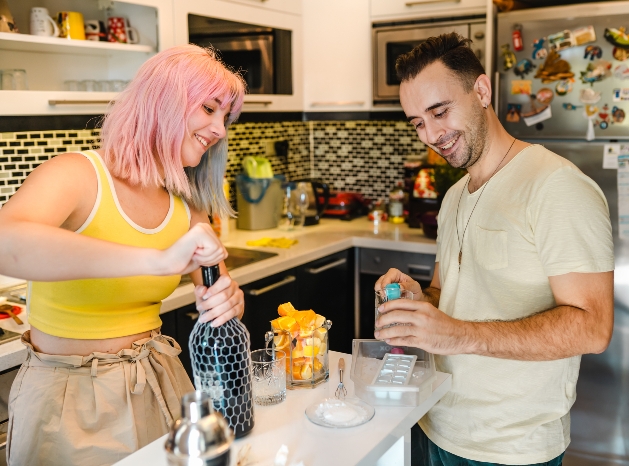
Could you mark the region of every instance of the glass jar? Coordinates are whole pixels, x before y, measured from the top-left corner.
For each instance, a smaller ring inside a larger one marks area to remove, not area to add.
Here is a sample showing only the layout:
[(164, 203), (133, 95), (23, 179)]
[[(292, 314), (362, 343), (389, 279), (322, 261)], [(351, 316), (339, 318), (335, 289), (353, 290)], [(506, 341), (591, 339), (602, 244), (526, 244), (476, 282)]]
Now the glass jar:
[(301, 388), (313, 388), (329, 379), (328, 332), (333, 324), (330, 320), (325, 320), (322, 325), (314, 329), (305, 331), (301, 329), (294, 331), (277, 329), (267, 332), (265, 338), (267, 346), (271, 345), (277, 350), (281, 350), (287, 352), (286, 363), (286, 384), (288, 389)]

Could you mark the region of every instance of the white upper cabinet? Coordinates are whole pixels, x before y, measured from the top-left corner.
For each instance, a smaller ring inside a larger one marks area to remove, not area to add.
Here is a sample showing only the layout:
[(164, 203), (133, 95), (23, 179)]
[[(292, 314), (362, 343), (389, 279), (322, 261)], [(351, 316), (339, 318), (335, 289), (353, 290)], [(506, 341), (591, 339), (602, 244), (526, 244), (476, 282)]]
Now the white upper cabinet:
[(482, 14), (486, 12), (487, 0), (370, 0), (371, 10), (371, 15), (374, 20), (396, 19), (408, 17), (419, 18), (443, 16), (460, 16), (472, 14)]
[[(105, 112), (108, 103), (117, 95), (115, 89), (132, 79), (141, 65), (158, 51), (174, 44), (172, 17), (172, 2), (168, 0), (134, 0), (130, 2), (113, 2), (110, 9), (102, 8), (106, 2), (94, 0), (8, 0), (8, 6), (21, 33), (0, 33), (0, 61), (2, 69), (25, 70), (28, 90), (15, 90), (3, 88), (0, 92), (0, 115), (85, 114), (96, 114)], [(108, 17), (125, 17), (131, 26), (138, 31), (138, 44), (126, 44), (45, 37), (30, 35), (30, 11), (34, 6), (47, 8), (51, 16), (55, 17), (58, 11), (73, 11), (82, 13), (84, 20), (101, 20), (106, 26)]]
[[(174, 15), (175, 43), (180, 44), (190, 43), (189, 15), (194, 15), (197, 21), (203, 18), (212, 30), (205, 30), (203, 34), (213, 32), (202, 45), (210, 44), (221, 50), (222, 46), (219, 41), (227, 42), (221, 35), (230, 22), (239, 23), (249, 31), (252, 25), (258, 26), (262, 29), (271, 29), (280, 30), (284, 44), (280, 51), (275, 47), (271, 61), (283, 64), (279, 71), (274, 65), (258, 67), (261, 71), (259, 75), (250, 73), (246, 78), (259, 81), (250, 85), (252, 89), (266, 79), (266, 71), (273, 71), (274, 88), (282, 87), (284, 94), (270, 93), (251, 93), (246, 96), (243, 112), (296, 111), (303, 111), (303, 25), (302, 16), (294, 13), (301, 12), (301, 7), (290, 12), (281, 11), (280, 6), (292, 3), (301, 6), (301, 0), (269, 0), (264, 2), (249, 0), (176, 0), (174, 4)], [(285, 81), (281, 87), (277, 82), (278, 76), (288, 76), (292, 82), (291, 91), (286, 91)], [(254, 50), (258, 50), (262, 47), (257, 39), (252, 42)], [(245, 34), (236, 34), (236, 41), (243, 39)], [(288, 33), (290, 46), (286, 47), (286, 37)], [(233, 44), (228, 47), (239, 47), (239, 45)], [(262, 54), (262, 63), (267, 59)], [(277, 45), (277, 36), (273, 42)], [(225, 54), (225, 61), (229, 63)]]
[(371, 37), (371, 24), (369, 16), (369, 5), (367, 0), (304, 0), (303, 8), (304, 26), (304, 111), (362, 111), (371, 109), (372, 82)]
[(294, 14), (298, 15), (302, 14), (302, 0), (227, 0), (229, 1), (259, 8)]

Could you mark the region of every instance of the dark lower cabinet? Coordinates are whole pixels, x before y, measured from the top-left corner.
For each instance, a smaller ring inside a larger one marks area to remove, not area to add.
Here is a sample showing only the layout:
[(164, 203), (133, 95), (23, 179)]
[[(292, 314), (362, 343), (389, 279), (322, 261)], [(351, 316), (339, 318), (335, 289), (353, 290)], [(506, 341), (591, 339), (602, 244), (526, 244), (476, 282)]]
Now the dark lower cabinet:
[[(265, 348), (264, 336), (271, 328), (270, 321), (278, 317), (277, 308), (281, 303), (291, 302), (297, 310), (311, 309), (331, 320), (333, 324), (329, 334), (329, 346), (331, 350), (351, 353), (351, 346), (354, 332), (354, 249), (349, 249), (311, 262), (242, 286), (245, 302), (245, 311), (242, 321), (249, 330), (252, 350)], [(183, 349), (179, 357), (192, 380), (192, 373), (188, 342), (190, 334), (199, 315), (194, 303), (161, 315), (162, 323), (162, 333), (173, 337)]]
[(298, 268), (299, 309), (310, 309), (332, 321), (332, 327), (329, 333), (329, 349), (340, 352), (351, 353), (352, 341), (354, 334), (354, 250), (350, 249), (313, 261)]
[(193, 303), (183, 307), (160, 315), (162, 322), (162, 334), (167, 335), (174, 338), (181, 347), (182, 352), (180, 353), (179, 358), (190, 378), (193, 379), (190, 355), (188, 345), (189, 337), (199, 315), (196, 309), (196, 304)]
[(245, 312), (242, 320), (249, 331), (252, 350), (265, 348), (264, 334), (271, 329), (270, 321), (278, 317), (277, 309), (280, 304), (290, 302), (298, 309), (299, 295), (297, 280), (297, 269), (288, 270), (256, 281), (241, 287), (244, 293), (245, 305)]

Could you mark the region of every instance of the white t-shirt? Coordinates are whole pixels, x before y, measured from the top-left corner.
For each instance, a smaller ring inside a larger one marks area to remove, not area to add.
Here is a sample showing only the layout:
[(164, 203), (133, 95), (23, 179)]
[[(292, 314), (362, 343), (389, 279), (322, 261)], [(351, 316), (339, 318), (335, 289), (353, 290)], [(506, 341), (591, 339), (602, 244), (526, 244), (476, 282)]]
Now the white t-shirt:
[[(614, 270), (613, 242), (607, 202), (598, 186), (570, 162), (537, 144), (523, 149), (483, 187), (471, 194), (466, 188), (460, 201), (458, 224), (460, 238), (476, 202), (480, 197), (465, 233), (461, 269), (458, 264), (457, 205), (469, 174), (448, 190), (438, 217), (437, 259), (441, 285), (440, 310), (457, 319), (470, 321), (519, 319), (557, 306), (547, 277), (575, 272), (590, 273)], [(570, 422), (569, 411), (575, 400), (580, 357), (541, 362), (508, 360), (474, 355), (436, 356), (436, 369), (453, 375), (452, 388), (420, 421), (420, 425), (432, 441), (443, 449), (467, 459), (511, 465), (547, 462), (564, 452), (570, 441)]]

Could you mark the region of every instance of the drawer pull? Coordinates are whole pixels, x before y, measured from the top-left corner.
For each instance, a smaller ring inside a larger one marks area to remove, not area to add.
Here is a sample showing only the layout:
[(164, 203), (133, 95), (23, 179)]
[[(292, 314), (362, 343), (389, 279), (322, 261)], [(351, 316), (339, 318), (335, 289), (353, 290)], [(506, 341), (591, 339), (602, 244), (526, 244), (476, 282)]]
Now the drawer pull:
[(272, 104), (274, 102), (270, 101), (249, 101), (245, 100), (243, 103), (246, 105), (258, 105), (267, 106)]
[(310, 274), (317, 274), (321, 273), (325, 271), (347, 263), (347, 259), (346, 258), (342, 258), (338, 260), (322, 266), (318, 268), (310, 268), (306, 269), (306, 272)]
[(254, 290), (249, 290), (245, 292), (254, 296), (258, 296), (293, 282), (296, 280), (295, 276), (286, 276), (283, 280), (263, 288)]
[(193, 321), (197, 320), (199, 318), (200, 314), (199, 312), (189, 312), (185, 314)]
[(457, 2), (460, 0), (420, 0), (418, 1), (412, 1), (404, 3), (407, 7), (411, 7), (424, 4), (433, 3), (455, 2)]
[(432, 266), (427, 265), (407, 264), (407, 268), (409, 275), (415, 278), (422, 280), (432, 280)]
[(63, 105), (108, 105), (113, 100), (49, 100), (48, 103), (50, 106)]
[(335, 106), (339, 107), (342, 106), (364, 106), (366, 101), (318, 101), (311, 103), (311, 107)]

